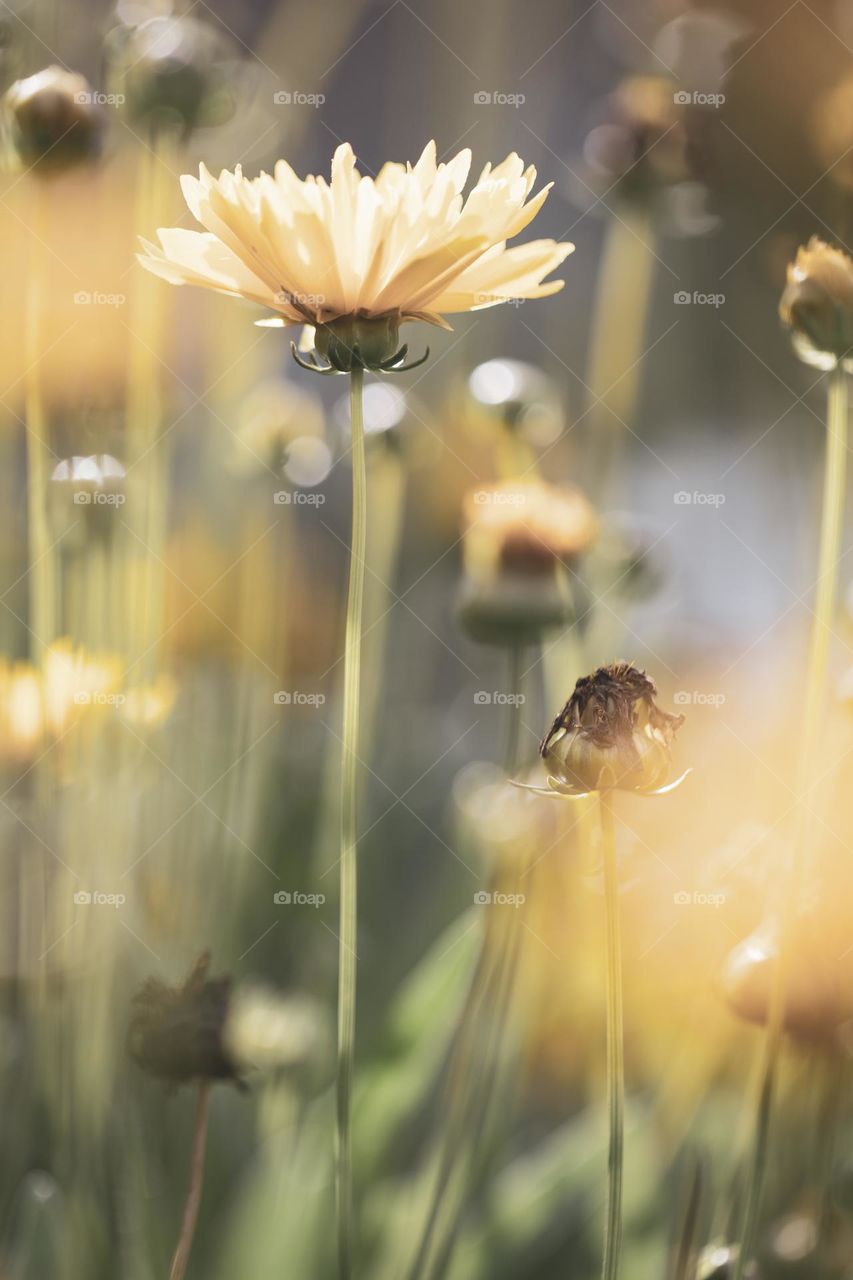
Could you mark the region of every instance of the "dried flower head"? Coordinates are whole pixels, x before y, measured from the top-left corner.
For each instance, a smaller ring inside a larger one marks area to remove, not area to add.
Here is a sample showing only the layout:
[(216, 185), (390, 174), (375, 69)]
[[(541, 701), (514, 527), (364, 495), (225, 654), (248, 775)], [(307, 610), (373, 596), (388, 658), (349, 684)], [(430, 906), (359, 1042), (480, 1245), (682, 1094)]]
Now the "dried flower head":
[(224, 1080), (239, 1083), (238, 1071), (224, 1043), (223, 1034), (228, 1015), (232, 984), (229, 976), (207, 978), (211, 955), (204, 953), (198, 958), (184, 984), (173, 988), (154, 977), (148, 978), (132, 1002), (132, 1013), (128, 1030), (129, 1053), (143, 1070), (173, 1085), (200, 1080)]
[(840, 364), (853, 371), (853, 260), (841, 250), (825, 243), (817, 237), (812, 237), (807, 246), (799, 248), (795, 261), (788, 267), (786, 287), (781, 298), (779, 310), (783, 324), (789, 329), (796, 352), (804, 362), (827, 371)]
[(105, 128), (104, 113), (85, 78), (56, 66), (50, 66), (27, 78), (16, 82), (6, 91), (4, 103), (11, 125), (12, 142), (21, 162), (40, 176), (58, 173), (95, 158), (100, 154)]
[(537, 482), (522, 483), (516, 481), (478, 487), (467, 494), (463, 506), (463, 553), (465, 576), (459, 606), (460, 621), (473, 638), (487, 643), (520, 644), (538, 640), (545, 629), (567, 623), (573, 614), (573, 594), (568, 573), (594, 540), (599, 528), (594, 509), (580, 490)]
[(240, 167), (214, 178), (202, 164), (198, 178), (183, 176), (182, 187), (189, 208), (205, 232), (176, 228), (159, 230), (159, 246), (144, 242), (143, 266), (171, 283), (199, 285), (255, 302), (277, 313), (270, 323), (315, 326), (316, 349), (329, 363), (329, 371), (345, 372), (357, 366), (386, 371), (400, 366), (406, 351), (398, 348), (400, 323), (419, 319), (448, 329), (444, 314), (474, 310), (513, 299), (545, 297), (562, 289), (563, 281), (542, 282), (574, 248), (547, 239), (508, 249), (505, 245), (534, 219), (548, 194), (548, 186), (528, 200), (537, 174), (514, 153), (494, 169), (488, 164), (466, 198), (462, 195), (472, 155), (465, 149), (447, 163), (437, 164), (435, 142), (429, 143), (415, 165), (386, 163), (375, 178), (359, 174), (352, 148), (344, 143), (334, 153), (330, 182), (313, 174), (302, 181), (284, 160), (277, 161), (273, 175), (245, 178)]
[(559, 793), (577, 796), (600, 790), (619, 789), (652, 795), (669, 792), (684, 779), (668, 784), (672, 764), (671, 743), (685, 716), (665, 712), (656, 705), (657, 688), (653, 680), (629, 662), (618, 662), (600, 668), (577, 682), (573, 693), (542, 742), (539, 752), (551, 771), (549, 787)]

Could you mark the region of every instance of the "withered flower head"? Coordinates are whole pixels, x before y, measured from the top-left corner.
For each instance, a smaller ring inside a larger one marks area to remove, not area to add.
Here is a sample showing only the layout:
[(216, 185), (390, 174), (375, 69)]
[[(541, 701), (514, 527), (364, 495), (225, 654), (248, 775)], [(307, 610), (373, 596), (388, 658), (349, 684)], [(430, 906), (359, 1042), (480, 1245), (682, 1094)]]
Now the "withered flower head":
[(812, 237), (807, 246), (799, 248), (795, 261), (788, 267), (786, 287), (781, 298), (779, 310), (783, 324), (789, 329), (796, 352), (804, 362), (827, 371), (840, 363), (849, 370), (853, 370), (853, 260), (841, 250), (825, 243), (817, 237)]
[(5, 94), (4, 103), (11, 127), (12, 142), (21, 162), (40, 176), (58, 173), (94, 159), (100, 154), (105, 130), (105, 115), (85, 77), (51, 66), (27, 78), (14, 82)]
[(601, 790), (622, 789), (653, 796), (673, 789), (685, 777), (666, 785), (671, 771), (671, 743), (685, 716), (662, 711), (656, 704), (657, 689), (653, 680), (629, 662), (618, 662), (600, 668), (577, 682), (573, 693), (542, 742), (539, 751), (550, 770), (549, 787), (559, 793), (578, 796)]
[(238, 1072), (224, 1044), (223, 1033), (228, 1014), (232, 983), (229, 976), (207, 978), (211, 955), (207, 951), (197, 960), (183, 985), (174, 988), (153, 977), (148, 978), (132, 1002), (133, 1010), (128, 1030), (129, 1053), (144, 1071), (174, 1085), (199, 1080), (229, 1080), (239, 1084)]
[(552, 486), (541, 482), (506, 482), (473, 489), (465, 498), (463, 510), (463, 554), (465, 577), (458, 610), (461, 623), (473, 638), (486, 643), (520, 644), (538, 641), (544, 629), (567, 624), (574, 610), (569, 572), (595, 539), (599, 524), (591, 504), (577, 488)]

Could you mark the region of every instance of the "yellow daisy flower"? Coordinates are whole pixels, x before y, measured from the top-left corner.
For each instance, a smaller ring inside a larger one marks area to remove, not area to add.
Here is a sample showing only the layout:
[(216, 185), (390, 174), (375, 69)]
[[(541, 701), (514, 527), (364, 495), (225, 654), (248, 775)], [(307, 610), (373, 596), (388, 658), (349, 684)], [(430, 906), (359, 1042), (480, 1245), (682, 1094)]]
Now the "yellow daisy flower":
[(317, 326), (317, 347), (337, 369), (351, 369), (353, 347), (359, 347), (362, 366), (378, 367), (395, 355), (399, 323), (419, 319), (449, 329), (444, 314), (469, 311), (519, 298), (545, 297), (563, 288), (563, 280), (544, 280), (572, 252), (574, 245), (544, 239), (508, 249), (506, 243), (532, 222), (548, 194), (548, 185), (530, 199), (537, 172), (513, 153), (494, 169), (487, 164), (467, 198), (463, 195), (472, 156), (466, 148), (447, 163), (437, 164), (435, 143), (430, 141), (415, 166), (387, 162), (375, 179), (358, 173), (352, 147), (344, 143), (334, 153), (330, 183), (318, 175), (300, 179), (284, 159), (277, 162), (273, 173), (245, 179), (239, 166), (214, 178), (202, 164), (198, 178), (183, 176), (182, 187), (189, 209), (205, 231), (173, 228), (158, 231), (159, 246), (143, 241), (142, 265), (171, 283), (198, 285), (252, 301), (275, 312), (274, 324)]

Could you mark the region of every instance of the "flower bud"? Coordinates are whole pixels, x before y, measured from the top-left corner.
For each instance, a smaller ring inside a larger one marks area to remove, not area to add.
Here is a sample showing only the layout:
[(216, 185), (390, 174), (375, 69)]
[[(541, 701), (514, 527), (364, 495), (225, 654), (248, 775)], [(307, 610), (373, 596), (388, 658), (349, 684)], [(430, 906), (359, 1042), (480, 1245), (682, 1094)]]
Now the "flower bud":
[(520, 437), (529, 445), (544, 449), (554, 443), (564, 429), (565, 415), (558, 389), (547, 375), (534, 365), (517, 360), (501, 358), (487, 361), (474, 368), (460, 394), (466, 419), (475, 430), (482, 424), (491, 430), (497, 425)]
[(574, 692), (541, 744), (540, 753), (560, 789), (577, 794), (614, 788), (652, 793), (667, 785), (672, 765), (671, 743), (685, 716), (662, 711), (656, 704), (657, 689), (651, 678), (628, 662), (621, 662), (600, 668), (577, 682)]
[(796, 352), (804, 362), (825, 370), (833, 369), (840, 361), (847, 369), (853, 370), (853, 260), (841, 250), (828, 245), (817, 237), (812, 237), (807, 246), (799, 248), (795, 261), (788, 266), (787, 283), (780, 302), (779, 311), (783, 324), (789, 329)]
[(49, 494), (49, 502), (52, 516), (59, 526), (60, 535), (79, 525), (86, 538), (106, 539), (112, 534), (117, 513), (125, 502), (125, 469), (117, 459), (106, 453), (86, 457), (74, 456), (59, 463), (52, 473)]
[(89, 82), (82, 76), (51, 66), (27, 78), (16, 82), (6, 91), (4, 102), (11, 129), (11, 140), (21, 162), (40, 176), (54, 175), (96, 158), (101, 152), (105, 128), (105, 117), (102, 109), (95, 101)]
[(661, 187), (687, 178), (686, 137), (674, 83), (665, 77), (651, 76), (632, 76), (626, 78), (606, 102), (604, 120), (590, 131), (584, 143), (584, 157), (591, 175), (592, 185), (615, 190), (620, 199), (645, 202)]
[(474, 489), (466, 497), (463, 509), (463, 554), (465, 575), (457, 608), (461, 625), (477, 642), (514, 645), (537, 642), (545, 630), (570, 623), (575, 611), (571, 572), (598, 532), (598, 522), (593, 509), (580, 490), (537, 483), (508, 482)]
[(149, 978), (135, 997), (128, 1032), (129, 1053), (144, 1071), (173, 1085), (202, 1080), (230, 1080), (239, 1083), (237, 1068), (224, 1044), (223, 1033), (229, 1010), (232, 983), (229, 976), (207, 979), (210, 957), (205, 952), (197, 961), (184, 984), (173, 989), (155, 977)]
[[(784, 1025), (791, 1034), (802, 1039), (821, 1040), (833, 1039), (841, 1023), (853, 1015), (853, 1000), (845, 999), (839, 973), (811, 928), (801, 922), (795, 928), (785, 996)], [(744, 1020), (759, 1024), (767, 1023), (775, 973), (780, 959), (778, 929), (772, 925), (765, 925), (735, 947), (725, 962), (722, 978), (723, 991), (732, 1010)]]
[(379, 369), (383, 363), (391, 360), (399, 348), (399, 334), (400, 318), (396, 313), (371, 318), (346, 316), (328, 323), (316, 325), (315, 346), (318, 353), (335, 369), (342, 372), (350, 372), (355, 368)]
[(151, 18), (130, 30), (115, 32), (112, 44), (119, 51), (116, 60), (116, 80), (125, 98), (124, 110), (129, 120), (137, 126), (174, 125), (188, 133), (200, 126), (226, 123), (233, 113), (236, 99), (229, 85), (228, 49), (219, 32), (210, 25), (194, 18), (160, 16)]

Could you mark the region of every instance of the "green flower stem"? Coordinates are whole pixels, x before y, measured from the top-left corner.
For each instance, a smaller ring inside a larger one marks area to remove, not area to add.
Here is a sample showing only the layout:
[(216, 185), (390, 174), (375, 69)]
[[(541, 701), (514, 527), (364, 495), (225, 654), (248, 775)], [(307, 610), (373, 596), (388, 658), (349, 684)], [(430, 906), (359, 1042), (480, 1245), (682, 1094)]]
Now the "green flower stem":
[(210, 1083), (204, 1080), (198, 1086), (197, 1104), (191, 1160), (190, 1179), (182, 1220), (181, 1231), (170, 1269), (169, 1280), (183, 1280), (186, 1272), (195, 1231), (201, 1199), (209, 1115)]
[(742, 1240), (733, 1280), (743, 1280), (745, 1269), (753, 1256), (766, 1171), (775, 1080), (784, 1026), (784, 1008), (792, 957), (791, 928), (800, 896), (808, 852), (813, 785), (823, 721), (829, 646), (837, 590), (839, 553), (843, 522), (847, 464), (847, 396), (846, 375), (839, 365), (829, 379), (827, 413), (827, 437), (817, 589), (810, 644), (803, 725), (796, 786), (800, 792), (794, 843), (790, 860), (780, 922), (779, 961), (776, 965), (770, 994), (753, 1149), (747, 1193)]
[(520, 741), (522, 712), (521, 694), (523, 671), (523, 647), (515, 643), (509, 650), (509, 680), (508, 691), (513, 699), (508, 706), (507, 747), (506, 745), (505, 768), (508, 775), (513, 775), (518, 765), (519, 741)]
[(602, 1280), (615, 1280), (618, 1275), (622, 1240), (622, 1197), (624, 1134), (624, 1042), (621, 945), (614, 820), (611, 790), (604, 789), (599, 794), (605, 892), (607, 1000), (607, 1085), (609, 1120), (608, 1194)]
[(45, 262), (49, 233), (47, 225), (48, 196), (43, 183), (35, 182), (33, 188), (32, 262), (28, 286), (26, 318), (25, 420), (26, 424), (30, 595), (29, 628), (33, 642), (32, 658), (40, 666), (43, 654), (55, 638), (55, 557), (51, 543), (47, 512), (48, 490), (52, 465), (48, 423), (43, 399), (39, 363), (42, 353), (41, 328), (45, 289)]
[(353, 1213), (351, 1116), (356, 1014), (357, 938), (357, 817), (360, 669), (366, 545), (366, 469), (363, 412), (363, 370), (359, 368), (351, 370), (351, 410), (353, 493), (351, 550), (345, 637), (341, 794), (341, 857), (339, 955), (336, 1190), (338, 1225), (339, 1280), (350, 1280), (352, 1273)]

